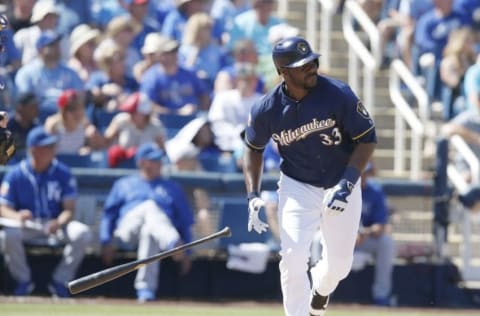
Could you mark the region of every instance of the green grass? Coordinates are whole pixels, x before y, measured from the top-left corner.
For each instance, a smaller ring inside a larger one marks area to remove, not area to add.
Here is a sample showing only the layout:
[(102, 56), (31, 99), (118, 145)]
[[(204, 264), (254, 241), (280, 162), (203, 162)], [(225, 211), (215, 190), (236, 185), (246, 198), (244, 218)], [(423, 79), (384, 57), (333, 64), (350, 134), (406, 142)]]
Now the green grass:
[[(120, 315), (139, 316), (147, 315), (164, 316), (246, 316), (284, 316), (280, 304), (272, 304), (268, 305), (251, 303), (234, 305), (230, 304), (224, 305), (220, 303), (216, 304), (197, 304), (189, 302), (166, 303), (164, 306), (161, 302), (153, 304), (139, 305), (133, 301), (130, 303), (100, 303), (96, 301), (80, 301), (64, 302), (57, 304), (53, 301), (49, 302), (35, 303), (19, 303), (0, 302), (0, 315), (5, 316), (21, 316), (25, 315), (42, 316), (116, 316)], [(326, 316), (419, 316), (448, 315), (463, 316), (479, 314), (478, 310), (467, 312), (452, 310), (438, 310), (390, 309), (379, 309), (353, 306), (349, 307), (339, 306), (332, 306)]]

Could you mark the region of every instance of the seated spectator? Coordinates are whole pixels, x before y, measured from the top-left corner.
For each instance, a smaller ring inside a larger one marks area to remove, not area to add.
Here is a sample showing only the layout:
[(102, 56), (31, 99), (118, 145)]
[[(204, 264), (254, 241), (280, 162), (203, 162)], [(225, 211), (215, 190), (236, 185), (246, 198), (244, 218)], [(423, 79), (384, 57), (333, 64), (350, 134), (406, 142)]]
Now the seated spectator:
[(74, 28), (70, 36), (70, 58), (68, 62), (68, 66), (75, 70), (84, 82), (88, 82), (89, 79), (92, 73), (100, 69), (94, 59), (94, 52), (97, 46), (97, 41), (100, 35), (100, 31), (85, 24), (81, 24)]
[(10, 9), (7, 5), (7, 10), (5, 13), (5, 15), (13, 32), (15, 33), (19, 30), (25, 28), (30, 27), (32, 24), (30, 17), (31, 17), (33, 8), (37, 0), (25, 0), (23, 1), (12, 1)]
[(210, 9), (210, 15), (213, 19), (218, 20), (221, 25), (223, 25), (223, 32), (221, 44), (228, 42), (229, 33), (233, 27), (235, 17), (240, 14), (252, 8), (250, 2), (251, 1), (243, 0), (213, 0), (212, 5)]
[(116, 111), (120, 105), (124, 102), (128, 95), (138, 91), (138, 83), (128, 72), (125, 65), (125, 51), (118, 45), (110, 41), (101, 43), (95, 51), (94, 56), (95, 60), (99, 66), (100, 70), (91, 74), (90, 78), (86, 85), (91, 94), (92, 102), (96, 107), (100, 107), (107, 111)]
[[(22, 66), (30, 62), (38, 56), (38, 49), (36, 45), (37, 41), (42, 33), (46, 31), (57, 31), (58, 22), (60, 17), (60, 13), (53, 0), (37, 0), (32, 10), (32, 14), (30, 19), (32, 26), (22, 29), (15, 33), (13, 38), (16, 46), (20, 51), (22, 56)], [(61, 59), (65, 60), (68, 55), (68, 41), (63, 40), (60, 45)]]
[(440, 77), (442, 84), (442, 101), (444, 109), (444, 120), (448, 120), (452, 118), (461, 111), (465, 109), (465, 103), (463, 91), (463, 83), (465, 74), (468, 68), (475, 63), (476, 56), (474, 44), (474, 34), (470, 28), (460, 28), (451, 32), (440, 63)]
[[(202, 117), (198, 117), (189, 122), (178, 132), (176, 136), (166, 142), (166, 151), (168, 158), (172, 165), (172, 170), (183, 171), (204, 171), (204, 166), (202, 163), (202, 158), (213, 162), (213, 167), (211, 171), (219, 171), (222, 167), (222, 155), (226, 158), (231, 158), (231, 154), (227, 153), (221, 153), (216, 146), (210, 125), (206, 118)], [(214, 229), (212, 228), (211, 203), (210, 197), (207, 191), (201, 188), (195, 188), (188, 192), (190, 197), (194, 202), (197, 233), (201, 236), (213, 233)]]
[(38, 100), (34, 94), (29, 91), (18, 96), (15, 105), (15, 112), (8, 121), (7, 127), (12, 133), (15, 141), (16, 151), (13, 161), (16, 162), (20, 159), (24, 158), (26, 153), (26, 139), (29, 132), (35, 127), (39, 125), (38, 116), (39, 108), (39, 104)]
[(380, 306), (390, 306), (390, 302), (392, 287), (392, 276), (395, 253), (395, 247), (393, 237), (392, 239), (389, 223), (389, 215), (385, 193), (380, 185), (370, 178), (375, 174), (374, 168), (370, 162), (366, 168), (361, 178), (362, 198), (362, 204), (361, 225), (355, 248), (355, 252), (367, 253), (373, 256), (375, 261), (375, 269), (372, 287), (371, 287), (373, 303)]
[(45, 130), (49, 133), (57, 136), (57, 154), (77, 154), (81, 155), (88, 154), (93, 151), (101, 149), (105, 147), (105, 140), (93, 124), (91, 124), (85, 114), (85, 109), (84, 105), (85, 99), (77, 90), (69, 89), (63, 92), (58, 99), (57, 103), (58, 107), (58, 112), (47, 118), (45, 122)]
[(7, 25), (6, 27), (0, 28), (0, 52), (1, 56), (0, 63), (0, 84), (2, 85), (0, 91), (0, 109), (11, 109), (14, 104), (16, 95), (16, 88), (14, 84), (14, 78), (18, 70), (21, 66), (21, 55), (19, 50), (17, 49), (13, 40), (13, 30)]
[(465, 74), (464, 83), (464, 87), (463, 87), (465, 98), (466, 104), (466, 108), (475, 110), (480, 108), (480, 53), (478, 53), (475, 63), (468, 68)]
[[(222, 68), (218, 73), (215, 79), (214, 86), (214, 92), (217, 93), (221, 91), (235, 89), (235, 83), (237, 64), (250, 63), (258, 67), (258, 55), (253, 41), (249, 39), (242, 39), (235, 43), (233, 49), (232, 54), (233, 60), (231, 64)], [(266, 91), (264, 79), (257, 73), (257, 84), (256, 91), (263, 94)]]
[[(143, 259), (163, 251), (171, 249), (183, 243), (192, 242), (192, 234), (191, 230), (193, 222), (192, 212), (187, 199), (180, 186), (172, 180), (165, 179), (162, 175), (162, 161), (165, 157), (165, 152), (154, 143), (146, 143), (138, 148), (135, 157), (138, 168), (138, 173), (120, 178), (114, 184), (106, 200), (100, 226), (100, 238), (102, 245), (102, 257), (105, 264), (111, 265), (116, 250), (126, 246), (137, 248), (137, 259)], [(143, 266), (138, 270), (135, 282), (135, 287), (138, 301), (142, 302), (155, 300), (159, 276), (159, 261)], [(179, 253), (173, 257), (181, 266), (181, 275), (189, 272), (191, 265), (191, 261), (187, 253)]]
[(453, 8), (453, 0), (442, 0), (440, 1), (434, 1), (434, 7), (429, 11), (423, 14), (417, 22), (414, 36), (415, 52), (416, 55), (411, 59), (418, 60), (418, 65), (414, 65), (414, 73), (422, 75), (426, 81), (426, 89), (431, 100), (440, 100), (440, 84), (439, 67), (443, 51), (447, 43), (449, 34), (454, 30), (467, 25), (468, 22), (466, 18), (461, 12), (457, 11)]
[(53, 273), (51, 282), (48, 287), (53, 295), (59, 297), (68, 297), (69, 293), (66, 284), (73, 279), (83, 259), (87, 248), (91, 242), (91, 233), (88, 226), (73, 219), (75, 211), (75, 202), (78, 193), (75, 179), (68, 167), (55, 159), (55, 148), (57, 137), (47, 133), (41, 125), (30, 131), (27, 138), (28, 157), (6, 172), (1, 186), (0, 207), (0, 216), (18, 221), (20, 225), (31, 220), (41, 224), (42, 229), (32, 229), (24, 227), (4, 227), (4, 251), (7, 266), (16, 284), (13, 295), (22, 296), (30, 295), (34, 287), (30, 269), (28, 265), (23, 242), (30, 241), (52, 240), (66, 243), (60, 263), (56, 267)]
[(36, 95), (40, 102), (40, 120), (42, 121), (48, 116), (57, 112), (57, 101), (62, 91), (69, 89), (75, 89), (81, 91), (84, 89), (84, 84), (76, 72), (67, 66), (61, 61), (60, 48), (60, 44), (61, 35), (52, 31), (46, 31), (41, 34), (36, 43), (36, 46), (39, 53), (39, 58), (35, 59), (21, 67), (16, 74), (15, 81), (18, 93), (32, 92)]
[(194, 14), (187, 20), (181, 44), (179, 48), (179, 64), (189, 70), (194, 71), (197, 75), (206, 85), (211, 93), (213, 91), (213, 84), (216, 76), (222, 65), (223, 55), (221, 46), (212, 38), (213, 19), (205, 13), (201, 12)]
[(124, 8), (121, 5), (120, 1), (116, 0), (90, 0), (91, 4), (90, 9), (90, 13), (92, 21), (92, 25), (103, 31), (105, 30), (108, 24), (114, 17), (122, 15), (126, 13)]
[(141, 52), (141, 48), (143, 47), (146, 36), (150, 33), (155, 32), (161, 32), (161, 26), (159, 22), (154, 18), (149, 15), (149, 9), (151, 9), (150, 0), (123, 0), (124, 7), (129, 14), (132, 20), (132, 23), (138, 25), (138, 31), (135, 36), (130, 46), (135, 49), (139, 53)]
[(234, 89), (224, 91), (216, 93), (209, 111), (208, 116), (212, 126), (212, 130), (215, 136), (215, 141), (221, 150), (233, 152), (239, 148), (243, 147), (243, 141), (240, 134), (245, 128), (250, 111), (254, 103), (264, 95), (256, 92), (257, 82), (257, 76), (254, 65), (246, 63), (242, 64), (237, 63), (236, 72), (236, 83)]
[(141, 58), (140, 52), (133, 45), (133, 41), (135, 37), (140, 31), (141, 25), (135, 22), (131, 16), (127, 15), (122, 15), (113, 18), (108, 24), (105, 32), (105, 36), (99, 46), (106, 45), (110, 45), (112, 42), (120, 47), (123, 51), (125, 55), (125, 65), (128, 76), (132, 74), (133, 67)]
[(199, 111), (207, 111), (210, 104), (210, 98), (208, 89), (195, 73), (186, 69), (179, 65), (178, 58), (178, 50), (179, 46), (178, 42), (167, 38), (161, 46), (162, 48), (159, 54), (160, 63), (149, 68), (143, 76), (140, 89), (144, 92), (155, 105), (154, 111), (161, 114), (170, 114), (189, 115), (197, 113)]
[(133, 68), (133, 75), (137, 82), (141, 82), (141, 79), (144, 74), (146, 70), (160, 62), (159, 54), (162, 50), (162, 45), (169, 39), (160, 33), (154, 32), (148, 34), (145, 39), (143, 47), (141, 48), (141, 52), (143, 56), (143, 59), (136, 63)]
[(119, 108), (121, 112), (115, 116), (105, 131), (104, 135), (107, 141), (111, 145), (108, 151), (109, 167), (116, 167), (123, 161), (132, 159), (137, 147), (147, 142), (153, 142), (163, 149), (165, 145), (165, 131), (161, 122), (153, 112), (152, 105), (147, 96), (142, 93), (137, 92), (129, 96)]

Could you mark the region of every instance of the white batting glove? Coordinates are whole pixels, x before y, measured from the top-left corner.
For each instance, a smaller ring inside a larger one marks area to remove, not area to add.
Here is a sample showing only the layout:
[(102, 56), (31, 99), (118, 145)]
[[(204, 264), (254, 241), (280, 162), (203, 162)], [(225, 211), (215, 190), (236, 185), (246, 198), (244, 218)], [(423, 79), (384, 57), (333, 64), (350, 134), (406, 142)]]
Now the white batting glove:
[(259, 217), (259, 212), (262, 207), (264, 207), (265, 203), (261, 198), (257, 197), (254, 197), (249, 199), (248, 206), (249, 212), (248, 227), (248, 231), (251, 232), (253, 227), (256, 232), (260, 234), (267, 231), (268, 225), (268, 224), (262, 221)]

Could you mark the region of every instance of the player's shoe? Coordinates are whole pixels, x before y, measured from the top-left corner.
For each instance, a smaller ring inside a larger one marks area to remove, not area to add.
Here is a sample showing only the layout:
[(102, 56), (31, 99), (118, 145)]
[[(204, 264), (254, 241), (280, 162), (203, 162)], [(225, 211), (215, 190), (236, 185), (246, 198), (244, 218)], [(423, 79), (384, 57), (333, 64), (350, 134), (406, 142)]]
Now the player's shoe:
[(50, 293), (51, 293), (53, 297), (63, 298), (67, 298), (70, 297), (70, 294), (67, 288), (63, 283), (55, 281), (53, 281), (49, 284), (48, 285), (48, 289)]
[(312, 289), (311, 293), (310, 302), (310, 316), (321, 316), (325, 315), (326, 309), (328, 305), (329, 300), (329, 296), (323, 296), (318, 293), (317, 293), (315, 289)]
[(30, 282), (31, 281), (28, 281), (24, 282), (18, 282), (16, 286), (13, 293), (16, 296), (26, 296), (30, 295), (33, 291), (35, 287), (34, 283)]
[(151, 290), (146, 288), (144, 289), (139, 289), (136, 291), (137, 295), (137, 301), (140, 303), (144, 303), (150, 301), (154, 301), (155, 299), (155, 292)]

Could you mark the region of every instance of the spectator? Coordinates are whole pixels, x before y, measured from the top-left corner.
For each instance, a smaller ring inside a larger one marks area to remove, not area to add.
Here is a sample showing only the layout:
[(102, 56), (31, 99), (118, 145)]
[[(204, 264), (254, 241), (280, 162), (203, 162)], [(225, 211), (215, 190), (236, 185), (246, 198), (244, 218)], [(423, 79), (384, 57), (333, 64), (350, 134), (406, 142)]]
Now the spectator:
[[(179, 171), (204, 171), (204, 166), (201, 160), (211, 162), (211, 169), (208, 171), (222, 171), (222, 163), (221, 154), (216, 146), (210, 124), (206, 118), (199, 117), (192, 120), (188, 123), (171, 139), (166, 142), (166, 152), (169, 160), (172, 164), (173, 169)], [(207, 235), (213, 232), (211, 210), (211, 202), (210, 197), (207, 191), (201, 188), (195, 188), (188, 192), (190, 199), (194, 201), (197, 232), (199, 236)], [(228, 161), (231, 155), (226, 153), (224, 157)], [(224, 170), (228, 172), (233, 170)]]
[(75, 210), (75, 202), (77, 195), (77, 187), (75, 179), (67, 166), (55, 159), (55, 146), (58, 138), (45, 132), (44, 127), (38, 126), (30, 131), (27, 138), (28, 157), (8, 171), (4, 177), (1, 188), (0, 209), (0, 215), (24, 223), (28, 221), (36, 221), (44, 227), (40, 230), (18, 227), (4, 227), (6, 263), (12, 276), (17, 283), (13, 294), (19, 296), (30, 295), (34, 286), (28, 265), (23, 242), (27, 241), (47, 239), (66, 243), (61, 261), (54, 270), (49, 288), (54, 296), (63, 297), (68, 297), (69, 293), (66, 284), (75, 277), (76, 272), (84, 257), (85, 252), (91, 241), (91, 233), (89, 227), (82, 223), (72, 220)]
[(94, 59), (94, 52), (97, 46), (97, 41), (100, 35), (100, 31), (85, 24), (81, 24), (74, 28), (70, 36), (70, 58), (67, 65), (77, 72), (81, 79), (86, 83), (89, 79), (92, 73), (100, 69)]
[[(469, 108), (461, 112), (442, 126), (442, 135), (449, 139), (453, 135), (458, 135), (463, 138), (477, 157), (480, 157), (480, 116), (479, 112), (480, 106), (480, 71), (477, 71), (475, 78), (469, 78), (469, 72), (467, 72), (466, 79), (466, 85), (468, 80), (472, 80), (472, 83), (476, 82), (476, 93), (472, 91), (467, 96), (471, 101), (475, 101), (475, 107)], [(458, 171), (464, 175), (464, 179), (469, 183), (472, 177), (471, 172), (466, 163), (461, 157), (455, 157), (455, 163)], [(476, 69), (480, 69), (478, 61), (475, 65)], [(472, 72), (470, 75), (474, 75)]]
[(125, 52), (123, 48), (110, 41), (108, 42), (102, 42), (97, 48), (94, 53), (94, 58), (98, 65), (100, 70), (91, 74), (90, 78), (86, 85), (91, 94), (92, 100), (95, 106), (102, 108), (107, 111), (114, 111), (118, 110), (119, 105), (123, 103), (128, 95), (138, 91), (138, 83), (128, 72), (125, 65)]
[(10, 27), (7, 26), (0, 29), (0, 84), (2, 85), (0, 91), (0, 108), (5, 110), (11, 108), (15, 100), (16, 88), (14, 84), (14, 78), (18, 69), (21, 67), (21, 56), (19, 51), (16, 47), (13, 40), (13, 33)]
[[(248, 63), (254, 64), (257, 69), (258, 65), (258, 54), (255, 47), (255, 43), (249, 39), (242, 39), (234, 44), (232, 53), (233, 61), (230, 65), (223, 67), (218, 73), (216, 77), (214, 85), (214, 89), (215, 93), (226, 90), (230, 90), (235, 88), (235, 83), (237, 64)], [(265, 93), (265, 82), (261, 76), (257, 74), (257, 84), (256, 91), (260, 93)]]
[(177, 41), (168, 39), (161, 45), (162, 49), (159, 52), (159, 57), (160, 63), (148, 69), (143, 76), (140, 89), (144, 92), (155, 105), (155, 112), (163, 114), (170, 114), (189, 115), (194, 114), (201, 110), (206, 111), (208, 110), (210, 103), (209, 91), (203, 82), (197, 77), (195, 73), (187, 70), (178, 64), (178, 51), (179, 45)]
[(476, 63), (470, 66), (467, 70), (465, 74), (464, 83), (464, 93), (467, 105), (467, 109), (474, 109), (472, 110), (480, 109), (480, 52), (477, 56)]
[(57, 111), (57, 101), (59, 96), (63, 90), (70, 89), (83, 90), (84, 85), (77, 73), (67, 66), (61, 61), (60, 48), (59, 43), (62, 36), (52, 31), (46, 31), (41, 34), (36, 43), (36, 46), (39, 53), (39, 58), (31, 61), (20, 68), (15, 78), (15, 82), (19, 93), (30, 92), (34, 92), (39, 99), (40, 103), (40, 120), (42, 121), (48, 116)]
[(12, 1), (10, 9), (7, 5), (6, 17), (14, 33), (21, 29), (30, 27), (32, 24), (30, 19), (34, 5), (37, 0), (24, 0), (20, 1)]
[(187, 20), (182, 41), (179, 50), (179, 64), (189, 70), (194, 71), (197, 75), (205, 84), (209, 89), (213, 93), (213, 84), (216, 76), (222, 65), (223, 55), (221, 47), (212, 37), (213, 19), (206, 13), (201, 12), (194, 14)]
[(233, 152), (244, 146), (240, 133), (243, 131), (248, 120), (248, 116), (254, 103), (264, 96), (256, 91), (257, 83), (257, 77), (254, 64), (245, 63), (243, 64), (237, 63), (236, 74), (237, 74), (235, 88), (217, 93), (214, 98), (208, 114), (208, 118), (211, 123), (216, 143), (222, 151), (228, 151)]
[(449, 39), (443, 53), (443, 57), (440, 63), (440, 77), (442, 84), (442, 101), (444, 109), (444, 120), (449, 120), (465, 108), (463, 89), (464, 76), (467, 70), (475, 61), (476, 57), (474, 43), (474, 34), (470, 28), (461, 28), (452, 31), (449, 36)]
[(393, 238), (391, 236), (389, 225), (389, 216), (385, 193), (379, 184), (373, 181), (371, 177), (375, 175), (373, 166), (369, 162), (361, 178), (362, 198), (362, 206), (361, 225), (355, 248), (355, 252), (367, 253), (373, 256), (375, 261), (375, 269), (372, 287), (372, 292), (373, 304), (381, 306), (390, 306), (390, 302), (392, 287), (392, 281), (393, 261), (395, 257), (395, 247)]
[(26, 149), (26, 139), (29, 132), (35, 127), (39, 125), (38, 119), (39, 105), (38, 100), (34, 94), (29, 91), (18, 96), (15, 106), (15, 112), (9, 120), (7, 127), (12, 133), (14, 137), (16, 149), (15, 159), (12, 161), (17, 161), (25, 157)]
[[(449, 34), (454, 30), (466, 25), (468, 21), (465, 16), (453, 8), (453, 0), (433, 0), (434, 8), (422, 15), (416, 24), (414, 40), (416, 56), (412, 57), (413, 60), (419, 60), (419, 64), (414, 66), (414, 73), (420, 74), (425, 78), (427, 86), (426, 85), (427, 92), (432, 100), (438, 100), (440, 92), (440, 84), (439, 67), (443, 51), (447, 42)], [(419, 67), (423, 68), (421, 73)]]
[[(162, 161), (165, 155), (163, 150), (153, 143), (144, 143), (138, 150), (135, 156), (139, 172), (134, 175), (126, 176), (117, 180), (114, 184), (106, 200), (100, 226), (100, 237), (102, 245), (102, 256), (105, 264), (110, 265), (114, 257), (115, 249), (121, 249), (127, 245), (131, 247), (137, 247), (137, 258), (142, 259), (172, 248), (180, 244), (192, 241), (191, 229), (193, 222), (192, 213), (187, 200), (180, 186), (171, 180), (164, 179), (162, 175)], [(159, 277), (159, 261), (141, 267), (138, 271), (134, 284), (137, 294), (137, 298), (140, 302), (151, 301), (155, 299)], [(186, 274), (190, 270), (191, 262), (188, 254), (182, 253), (174, 256), (174, 260), (178, 261), (181, 266), (181, 273)]]
[(106, 30), (106, 36), (99, 45), (101, 47), (104, 45), (110, 45), (112, 42), (119, 46), (124, 52), (125, 56), (125, 63), (127, 74), (131, 75), (134, 64), (141, 60), (141, 54), (133, 45), (133, 41), (134, 39), (140, 31), (141, 25), (136, 23), (130, 15), (122, 15), (113, 18), (108, 24)]
[(57, 154), (77, 154), (82, 155), (89, 154), (91, 151), (101, 149), (105, 146), (105, 140), (93, 124), (91, 124), (85, 114), (85, 97), (77, 91), (73, 89), (66, 89), (59, 97), (57, 103), (59, 108), (58, 112), (47, 118), (45, 122), (45, 128), (48, 133), (56, 135), (58, 139), (57, 144)]
[(160, 24), (154, 19), (149, 16), (150, 0), (123, 0), (124, 5), (127, 12), (129, 13), (133, 23), (137, 25), (139, 30), (135, 36), (131, 45), (139, 54), (144, 43), (146, 36), (150, 33), (155, 32), (159, 32), (161, 28)]
[(93, 25), (101, 30), (105, 30), (106, 26), (114, 17), (119, 16), (126, 13), (119, 0), (91, 0), (90, 12)]
[(249, 39), (256, 43), (256, 48), (261, 60), (267, 60), (267, 55), (270, 60), (271, 58), (272, 45), (268, 40), (268, 32), (271, 27), (284, 22), (282, 20), (274, 15), (274, 0), (252, 0), (252, 9), (238, 15), (234, 20), (234, 25), (232, 29), (228, 44), (230, 50), (236, 42), (241, 39)]
[[(13, 38), (16, 46), (20, 51), (22, 56), (21, 60), (23, 65), (28, 63), (38, 56), (38, 50), (36, 46), (37, 41), (42, 33), (46, 31), (57, 31), (58, 22), (60, 17), (60, 13), (53, 0), (37, 0), (33, 8), (30, 20), (32, 24), (32, 26), (19, 30), (15, 33)], [(62, 41), (61, 46), (61, 56), (63, 60), (68, 54), (68, 41)]]
[(144, 44), (141, 50), (142, 56), (143, 54), (143, 59), (136, 63), (133, 68), (133, 74), (137, 82), (141, 82), (141, 79), (146, 70), (160, 62), (159, 52), (161, 52), (163, 43), (167, 42), (169, 40), (165, 36), (158, 32), (154, 32), (148, 34), (145, 39)]
[(229, 39), (229, 34), (233, 27), (235, 17), (240, 14), (252, 8), (249, 0), (213, 0), (212, 5), (210, 9), (210, 15), (213, 19), (218, 20), (223, 27), (223, 32), (222, 39), (221, 43), (226, 43)]
[(120, 107), (121, 112), (116, 115), (104, 133), (107, 142), (112, 145), (109, 149), (108, 154), (110, 167), (116, 167), (123, 161), (132, 158), (137, 147), (147, 142), (153, 142), (163, 149), (165, 145), (165, 132), (162, 124), (152, 110), (152, 105), (147, 96), (142, 93), (136, 92), (129, 96)]
[(63, 34), (67, 34), (71, 33), (73, 29), (77, 26), (81, 24), (85, 24), (89, 25), (92, 23), (91, 10), (92, 0), (75, 1), (67, 0), (55, 0), (55, 5), (59, 10), (60, 14), (60, 18), (58, 27), (58, 31)]

